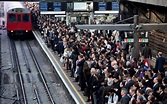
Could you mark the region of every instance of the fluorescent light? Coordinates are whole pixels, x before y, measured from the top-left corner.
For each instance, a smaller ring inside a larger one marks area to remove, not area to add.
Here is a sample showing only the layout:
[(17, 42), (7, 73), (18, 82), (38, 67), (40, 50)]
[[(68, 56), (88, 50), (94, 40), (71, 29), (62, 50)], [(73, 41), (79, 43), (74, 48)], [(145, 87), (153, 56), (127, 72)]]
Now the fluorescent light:
[(120, 12), (118, 11), (94, 11), (95, 14), (118, 14)]
[(66, 15), (55, 15), (55, 17), (66, 17)]
[(40, 14), (65, 14), (65, 11), (41, 11)]

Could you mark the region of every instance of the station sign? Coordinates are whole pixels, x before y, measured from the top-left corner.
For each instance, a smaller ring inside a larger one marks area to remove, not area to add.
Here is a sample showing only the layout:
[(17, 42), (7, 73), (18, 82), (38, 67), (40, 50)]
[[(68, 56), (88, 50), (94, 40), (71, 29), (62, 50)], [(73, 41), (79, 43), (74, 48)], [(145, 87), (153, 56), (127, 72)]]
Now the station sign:
[(112, 10), (119, 10), (119, 2), (112, 2), (112, 8), (111, 6)]
[(148, 42), (148, 39), (146, 38), (139, 38), (139, 42), (146, 43)]
[(74, 11), (86, 11), (87, 9), (87, 2), (74, 2)]
[(66, 8), (66, 3), (64, 2), (49, 2), (41, 1), (43, 2), (39, 2), (39, 9), (41, 14), (65, 14)]
[(106, 9), (106, 2), (99, 2), (98, 5), (98, 10), (101, 11), (105, 11)]
[(119, 2), (113, 1), (114, 2), (109, 1), (111, 2), (106, 2), (102, 1), (104, 2), (93, 2), (93, 10), (95, 14), (110, 14), (117, 15), (119, 12)]
[(85, 12), (90, 11), (88, 12), (93, 11), (93, 2), (91, 1), (88, 1), (84, 2), (74, 2), (73, 12)]
[(124, 39), (124, 43), (125, 42), (128, 43), (126, 42), (130, 43), (134, 42), (134, 39), (132, 38), (128, 38)]
[(46, 2), (40, 2), (39, 6), (40, 5), (39, 7), (40, 11), (48, 11), (48, 3)]
[[(124, 39), (124, 42), (129, 43), (135, 42), (134, 41), (134, 39), (132, 38), (128, 38)], [(148, 42), (148, 38), (139, 38), (139, 42), (142, 43), (147, 43)]]
[(61, 7), (61, 2), (54, 2), (53, 5), (54, 11), (61, 11), (62, 10)]
[(118, 11), (119, 9), (119, 2), (112, 1), (114, 2), (93, 2), (93, 7), (94, 11), (99, 11), (112, 10), (110, 11), (114, 10), (112, 11)]

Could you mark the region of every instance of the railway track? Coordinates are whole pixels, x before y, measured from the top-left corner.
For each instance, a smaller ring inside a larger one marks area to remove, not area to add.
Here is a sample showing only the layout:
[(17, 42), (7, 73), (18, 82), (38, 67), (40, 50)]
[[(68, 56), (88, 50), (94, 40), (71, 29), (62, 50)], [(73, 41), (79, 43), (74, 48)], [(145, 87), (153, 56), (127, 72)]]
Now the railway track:
[[(70, 100), (66, 94), (63, 87), (60, 85), (63, 85), (55, 73), (54, 73), (52, 65), (46, 65), (51, 62), (46, 60), (48, 59), (44, 57), (38, 57), (40, 56), (42, 52), (37, 48), (39, 46), (33, 46), (37, 44), (35, 43), (33, 44), (34, 41), (26, 41), (10, 40), (11, 48), (10, 47), (11, 53), (12, 66), (11, 70), (13, 71), (13, 84), (15, 91), (13, 99), (12, 97), (13, 103), (14, 104), (66, 104), (64, 103), (72, 104)], [(41, 52), (39, 55), (38, 52)]]
[(13, 72), (17, 72), (18, 76), (19, 85), (16, 80), (17, 79), (14, 80), (16, 93), (17, 98), (17, 102), (20, 104), (27, 104), (27, 98), (25, 92), (26, 94), (25, 89), (25, 87), (23, 83), (23, 77), (21, 73), (22, 73), (21, 70), (19, 63), (18, 55), (17, 52), (16, 48), (15, 43), (12, 39), (11, 41), (12, 49), (13, 60), (14, 58), (13, 62), (14, 60), (14, 67)]
[[(49, 92), (49, 88), (46, 82), (46, 80), (41, 70), (40, 65), (39, 65), (37, 60), (35, 56), (29, 43), (26, 41), (26, 43), (30, 52), (36, 67), (36, 69), (37, 69), (40, 76), (42, 80), (42, 82), (46, 91), (48, 95), (49, 101), (50, 99), (51, 104), (55, 104), (55, 103), (52, 96), (50, 90)], [(39, 98), (40, 97), (36, 96), (37, 98), (38, 100)], [(37, 88), (35, 86), (34, 84), (34, 88)], [(36, 93), (38, 92), (36, 91), (35, 89)], [(39, 94), (35, 94), (37, 95)]]

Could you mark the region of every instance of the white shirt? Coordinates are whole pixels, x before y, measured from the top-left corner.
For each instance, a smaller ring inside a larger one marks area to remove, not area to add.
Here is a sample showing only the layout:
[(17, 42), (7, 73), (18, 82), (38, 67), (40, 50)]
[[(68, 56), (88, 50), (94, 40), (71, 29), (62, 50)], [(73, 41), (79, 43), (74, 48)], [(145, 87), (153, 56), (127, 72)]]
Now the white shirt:
[(117, 96), (114, 92), (113, 99), (113, 103), (112, 102), (112, 96), (109, 96), (108, 101), (108, 103), (106, 104), (113, 104), (117, 104), (118, 100), (118, 94)]

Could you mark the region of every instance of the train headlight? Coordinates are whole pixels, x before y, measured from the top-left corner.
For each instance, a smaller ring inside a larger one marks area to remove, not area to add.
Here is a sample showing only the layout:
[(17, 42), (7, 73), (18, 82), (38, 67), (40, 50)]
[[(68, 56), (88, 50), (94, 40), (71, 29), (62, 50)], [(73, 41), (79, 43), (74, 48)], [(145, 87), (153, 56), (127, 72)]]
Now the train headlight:
[(25, 31), (28, 32), (28, 30)]
[(13, 32), (13, 30), (10, 31)]

